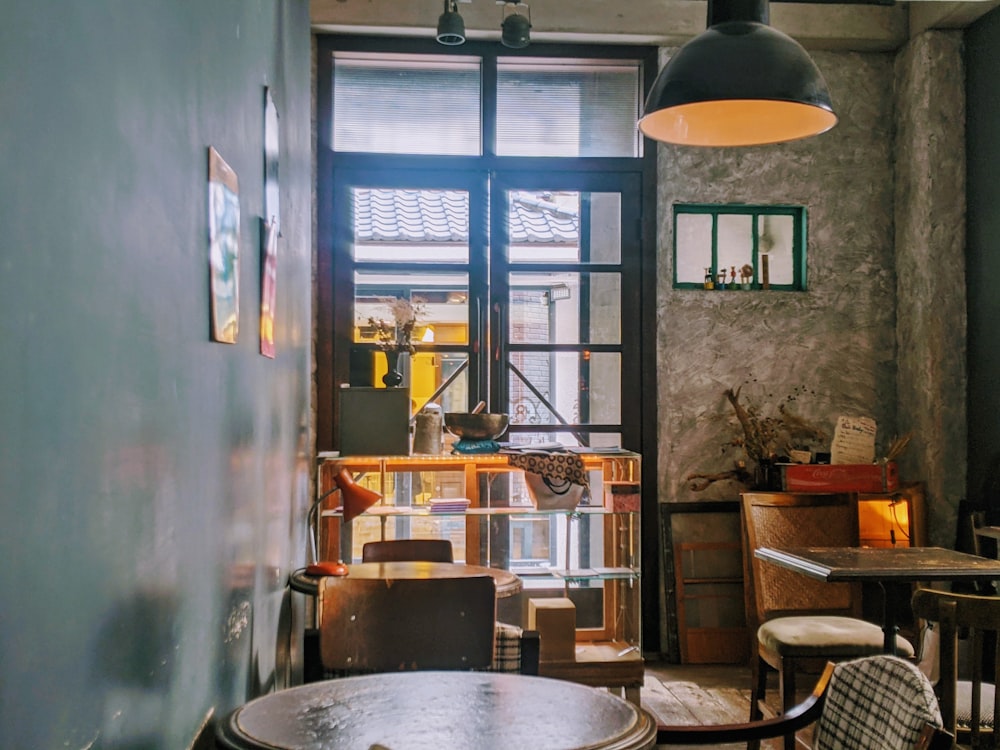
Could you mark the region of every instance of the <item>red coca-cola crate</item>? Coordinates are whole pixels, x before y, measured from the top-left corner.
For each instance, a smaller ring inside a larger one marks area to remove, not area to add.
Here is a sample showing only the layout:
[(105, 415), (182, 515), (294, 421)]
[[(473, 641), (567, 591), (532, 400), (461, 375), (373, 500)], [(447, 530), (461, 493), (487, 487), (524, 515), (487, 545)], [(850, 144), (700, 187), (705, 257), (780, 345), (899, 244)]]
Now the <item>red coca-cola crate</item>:
[(873, 464), (840, 464), (836, 465), (816, 464), (782, 464), (782, 489), (786, 491), (801, 492), (862, 492), (867, 493), (890, 492), (897, 490), (899, 486), (898, 465), (894, 462)]

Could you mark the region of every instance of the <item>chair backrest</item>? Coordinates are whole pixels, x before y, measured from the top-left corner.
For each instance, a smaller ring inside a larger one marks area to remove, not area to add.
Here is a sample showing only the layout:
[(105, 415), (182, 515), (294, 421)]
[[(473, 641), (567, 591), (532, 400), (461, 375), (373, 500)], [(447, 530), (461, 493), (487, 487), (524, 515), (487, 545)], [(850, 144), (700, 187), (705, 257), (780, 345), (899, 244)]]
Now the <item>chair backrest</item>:
[(496, 609), (495, 581), (489, 576), (445, 578), (381, 580), (354, 579), (349, 575), (342, 577), (323, 577), (319, 585), (319, 626), (320, 656), (324, 670), (338, 672), (393, 671), (439, 669), (485, 669), (492, 663)]
[[(922, 588), (918, 588), (912, 596), (913, 615), (938, 624), (939, 640), (940, 677), (938, 691), (945, 728), (958, 736), (965, 733), (970, 734), (972, 747), (978, 747), (982, 731), (994, 732), (994, 718), (1000, 713), (1000, 694), (988, 680), (995, 680), (1000, 664), (1000, 597), (956, 593)], [(969, 663), (960, 676), (958, 644), (959, 636), (967, 634), (970, 642)], [(984, 647), (991, 648), (993, 657), (992, 676), (984, 674)]]
[(453, 550), (451, 541), (446, 539), (400, 539), (366, 542), (362, 548), (362, 562), (369, 562), (414, 561), (445, 562), (453, 562)]
[(819, 581), (755, 558), (752, 551), (761, 547), (784, 548), (802, 547), (857, 546), (859, 537), (858, 526), (857, 496), (852, 493), (820, 494), (749, 492), (742, 494), (742, 520), (745, 545), (744, 558), (748, 613), (756, 616), (756, 625), (778, 616), (808, 613), (841, 615), (859, 617), (861, 610), (860, 588), (854, 584), (833, 584)]
[(814, 750), (912, 750), (919, 747), (929, 747), (931, 739), (943, 734), (933, 730), (942, 726), (942, 719), (932, 685), (923, 673), (908, 661), (890, 655), (878, 655), (839, 663), (834, 668), (824, 706), (815, 730), (813, 745)]

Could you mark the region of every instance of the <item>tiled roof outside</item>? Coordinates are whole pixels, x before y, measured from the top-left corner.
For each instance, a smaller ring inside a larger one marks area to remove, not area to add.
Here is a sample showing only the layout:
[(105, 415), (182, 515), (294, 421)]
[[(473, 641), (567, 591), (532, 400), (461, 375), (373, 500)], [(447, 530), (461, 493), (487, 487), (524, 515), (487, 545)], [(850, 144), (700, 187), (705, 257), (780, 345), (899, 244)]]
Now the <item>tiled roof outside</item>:
[[(467, 193), (463, 191), (375, 189), (359, 188), (354, 191), (356, 240), (360, 242), (422, 243), (468, 242), (469, 232), (468, 220), (469, 210)], [(579, 235), (579, 217), (577, 211), (564, 209), (556, 203), (534, 193), (513, 193), (510, 229), (512, 243), (576, 243)]]

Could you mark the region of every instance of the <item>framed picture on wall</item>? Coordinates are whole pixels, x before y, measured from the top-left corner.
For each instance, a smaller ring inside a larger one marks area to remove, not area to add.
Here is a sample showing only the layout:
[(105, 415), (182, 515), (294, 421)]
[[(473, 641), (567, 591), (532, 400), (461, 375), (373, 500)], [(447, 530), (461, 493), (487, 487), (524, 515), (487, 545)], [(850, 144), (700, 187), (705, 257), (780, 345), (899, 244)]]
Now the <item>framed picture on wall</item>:
[(240, 215), (238, 180), (237, 175), (213, 147), (209, 147), (208, 184), (210, 285), (211, 305), (211, 336), (213, 340), (225, 343), (237, 343), (239, 315), (239, 237)]
[(274, 323), (276, 292), (278, 229), (277, 221), (270, 222), (262, 221), (262, 264), (261, 271), (262, 277), (261, 298), (260, 339), (260, 351), (263, 356), (275, 358)]

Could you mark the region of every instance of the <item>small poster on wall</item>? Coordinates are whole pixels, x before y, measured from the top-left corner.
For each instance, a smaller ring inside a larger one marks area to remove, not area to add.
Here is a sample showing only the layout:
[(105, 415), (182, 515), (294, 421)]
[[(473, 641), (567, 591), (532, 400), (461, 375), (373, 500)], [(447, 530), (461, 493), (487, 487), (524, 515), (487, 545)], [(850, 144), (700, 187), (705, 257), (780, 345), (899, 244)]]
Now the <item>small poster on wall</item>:
[(240, 214), (238, 182), (237, 175), (213, 147), (209, 147), (209, 247), (211, 310), (211, 335), (213, 340), (225, 343), (236, 343), (238, 334), (239, 312), (239, 236)]
[(278, 171), (279, 161), (279, 126), (278, 113), (269, 88), (265, 87), (264, 108), (264, 217), (261, 222), (261, 305), (260, 328), (260, 353), (269, 358), (275, 358), (275, 328), (278, 238), (280, 234), (280, 216)]
[(278, 226), (276, 221), (262, 222), (262, 277), (261, 300), (260, 337), (260, 351), (263, 356), (275, 358), (274, 327), (276, 292)]

